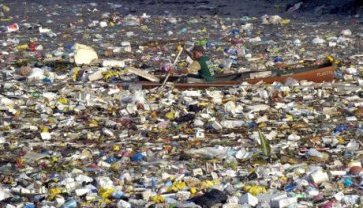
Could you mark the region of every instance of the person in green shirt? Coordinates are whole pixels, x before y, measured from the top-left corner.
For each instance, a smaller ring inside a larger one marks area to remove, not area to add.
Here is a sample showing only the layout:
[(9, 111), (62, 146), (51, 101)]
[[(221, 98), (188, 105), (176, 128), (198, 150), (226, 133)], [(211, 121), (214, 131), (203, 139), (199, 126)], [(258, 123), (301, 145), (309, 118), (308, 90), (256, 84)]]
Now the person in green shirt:
[(187, 79), (187, 82), (205, 82), (205, 81), (209, 82), (214, 81), (215, 77), (214, 76), (214, 71), (211, 63), (208, 58), (205, 54), (205, 51), (203, 47), (199, 45), (195, 45), (191, 51), (192, 52), (190, 52), (184, 48), (185, 52), (187, 53), (189, 57), (193, 59), (193, 63), (186, 69), (181, 70), (177, 70), (173, 69), (172, 72), (173, 73), (181, 75), (186, 75)]

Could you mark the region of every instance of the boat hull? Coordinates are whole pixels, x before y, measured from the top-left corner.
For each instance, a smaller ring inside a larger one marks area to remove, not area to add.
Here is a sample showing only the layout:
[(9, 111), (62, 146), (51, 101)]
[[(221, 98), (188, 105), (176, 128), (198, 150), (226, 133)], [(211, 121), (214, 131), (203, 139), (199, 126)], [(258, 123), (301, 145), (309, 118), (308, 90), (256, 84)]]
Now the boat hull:
[[(260, 78), (247, 79), (243, 79), (230, 81), (218, 81), (202, 83), (171, 83), (175, 88), (182, 89), (186, 89), (193, 88), (198, 89), (213, 88), (211, 87), (218, 88), (228, 88), (242, 84), (244, 82), (251, 84), (255, 84), (259, 82), (263, 82), (269, 84), (275, 82), (279, 82), (283, 83), (290, 78), (296, 80), (305, 80), (314, 82), (318, 83), (331, 81), (335, 79), (335, 75), (336, 67), (334, 66), (328, 66), (322, 68), (306, 71), (285, 75)], [(139, 85), (144, 89), (148, 89), (158, 87), (159, 87), (163, 84), (144, 81), (133, 83), (121, 83), (125, 86), (134, 84)]]

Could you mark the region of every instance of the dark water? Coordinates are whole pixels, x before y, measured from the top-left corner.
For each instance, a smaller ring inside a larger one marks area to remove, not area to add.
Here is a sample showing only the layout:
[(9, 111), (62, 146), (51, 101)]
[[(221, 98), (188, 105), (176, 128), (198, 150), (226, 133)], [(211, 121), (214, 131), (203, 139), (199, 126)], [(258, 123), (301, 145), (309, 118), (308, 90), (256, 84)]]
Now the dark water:
[[(11, 6), (18, 15), (27, 15), (31, 17), (41, 18), (44, 13), (55, 9), (63, 14), (65, 18), (74, 16), (68, 9), (73, 7), (89, 5), (92, 3), (97, 3), (94, 7), (101, 11), (107, 11), (122, 14), (138, 14), (147, 13), (153, 15), (182, 15), (186, 16), (207, 15), (215, 15), (227, 17), (256, 16), (260, 16), (266, 14), (277, 14), (299, 18), (318, 19), (322, 17), (339, 16), (347, 16), (363, 13), (362, 4), (363, 6), (363, 0), (90, 0), (25, 0), (4, 0), (3, 2)], [(285, 11), (298, 2), (303, 2), (301, 8), (292, 14)], [(38, 7), (44, 8), (40, 12)]]

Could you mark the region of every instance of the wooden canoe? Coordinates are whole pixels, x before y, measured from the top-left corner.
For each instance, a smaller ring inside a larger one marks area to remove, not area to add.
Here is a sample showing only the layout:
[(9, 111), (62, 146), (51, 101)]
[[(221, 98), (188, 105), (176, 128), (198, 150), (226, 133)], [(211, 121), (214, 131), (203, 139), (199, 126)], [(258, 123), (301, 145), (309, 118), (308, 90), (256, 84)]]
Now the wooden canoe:
[[(211, 88), (211, 87), (218, 88), (227, 88), (239, 85), (245, 82), (251, 84), (255, 84), (259, 82), (263, 82), (269, 84), (274, 82), (278, 82), (285, 83), (287, 79), (291, 78), (295, 80), (305, 80), (314, 82), (318, 83), (331, 81), (335, 79), (336, 67), (331, 65), (322, 65), (318, 67), (313, 67), (291, 70), (287, 71), (283, 71), (283, 73), (271, 73), (271, 76), (267, 76), (269, 75), (268, 70), (266, 74), (266, 72), (262, 72), (263, 77), (258, 77), (261, 76), (261, 72), (251, 71), (249, 72), (230, 74), (224, 74), (216, 76), (216, 80), (212, 82), (198, 83), (183, 83), (177, 82), (177, 77), (173, 77), (169, 78), (170, 82), (175, 88), (182, 89), (194, 88), (198, 89)], [(121, 83), (122, 86), (127, 87), (131, 85), (140, 85), (144, 89), (148, 89), (162, 86), (163, 79), (161, 79), (160, 82), (155, 83), (148, 81), (141, 81), (135, 82)]]

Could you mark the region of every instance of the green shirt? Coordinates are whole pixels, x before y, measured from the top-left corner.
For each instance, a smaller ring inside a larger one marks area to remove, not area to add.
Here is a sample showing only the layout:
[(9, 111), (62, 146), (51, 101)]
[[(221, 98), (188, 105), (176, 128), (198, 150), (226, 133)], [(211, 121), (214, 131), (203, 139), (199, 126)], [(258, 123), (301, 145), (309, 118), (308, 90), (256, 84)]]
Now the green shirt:
[(207, 81), (207, 82), (214, 81), (214, 72), (213, 67), (207, 56), (204, 56), (197, 60), (199, 63), (201, 68), (198, 72), (198, 75)]

